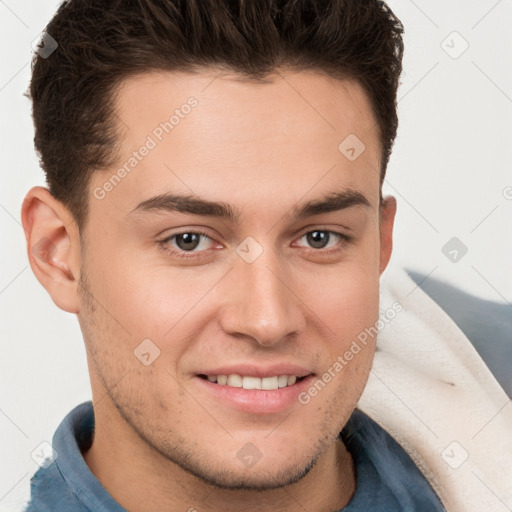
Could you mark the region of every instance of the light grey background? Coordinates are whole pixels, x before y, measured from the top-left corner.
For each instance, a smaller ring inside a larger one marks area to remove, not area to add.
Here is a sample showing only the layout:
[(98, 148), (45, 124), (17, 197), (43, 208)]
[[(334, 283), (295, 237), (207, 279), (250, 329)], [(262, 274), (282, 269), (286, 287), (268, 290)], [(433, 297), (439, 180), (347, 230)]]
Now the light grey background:
[[(398, 208), (395, 232), (394, 261), (444, 280), (478, 296), (503, 303), (512, 303), (512, 31), (512, 0), (451, 1), (439, 0), (394, 0), (389, 3), (406, 28), (404, 72), (399, 95), (400, 127), (384, 191), (397, 196)], [(0, 81), (1, 132), (0, 137), (2, 184), (0, 188), (0, 221), (3, 251), (0, 280), (0, 306), (2, 314), (0, 374), (1, 384), (0, 411), (0, 511), (20, 511), (29, 491), (29, 479), (38, 467), (30, 455), (43, 441), (49, 442), (61, 420), (75, 405), (91, 398), (84, 348), (76, 317), (58, 309), (34, 277), (28, 264), (20, 218), (21, 201), (30, 186), (45, 184), (32, 144), (33, 132), (29, 101), (23, 94), (29, 84), (32, 41), (37, 38), (56, 9), (58, 2), (45, 0), (29, 1), (0, 0), (1, 67)], [(468, 253), (455, 264), (443, 254), (442, 247), (454, 236), (468, 247)]]

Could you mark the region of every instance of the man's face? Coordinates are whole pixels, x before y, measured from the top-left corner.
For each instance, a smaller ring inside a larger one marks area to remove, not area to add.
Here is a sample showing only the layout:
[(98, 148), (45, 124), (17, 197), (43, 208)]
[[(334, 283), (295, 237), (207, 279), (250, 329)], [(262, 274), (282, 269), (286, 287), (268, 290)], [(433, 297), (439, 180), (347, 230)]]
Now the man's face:
[[(95, 173), (88, 191), (89, 216), (84, 234), (79, 321), (85, 338), (97, 417), (108, 417), (117, 443), (125, 443), (164, 465), (174, 462), (198, 476), (220, 486), (273, 487), (297, 481), (318, 457), (327, 451), (350, 415), (366, 383), (374, 352), (373, 339), (337, 372), (332, 366), (363, 330), (378, 321), (379, 276), (389, 257), (391, 228), (393, 215), (379, 217), (379, 181), (380, 153), (378, 131), (366, 97), (357, 83), (337, 82), (313, 73), (285, 74), (266, 84), (243, 82), (205, 72), (200, 74), (158, 73), (131, 78), (123, 84), (116, 99), (121, 143), (118, 160), (111, 169)], [(305, 376), (290, 386), (271, 390), (247, 389), (231, 386), (241, 379), (212, 382), (217, 375), (264, 376), (266, 380), (244, 379), (246, 384), (283, 385), (288, 375)], [(174, 209), (167, 195), (182, 195), (226, 206), (233, 217), (217, 215), (222, 209)], [(331, 211), (309, 210), (298, 215), (304, 203), (323, 201), (334, 194), (348, 195)], [(313, 396), (307, 391), (331, 368), (331, 379)]]

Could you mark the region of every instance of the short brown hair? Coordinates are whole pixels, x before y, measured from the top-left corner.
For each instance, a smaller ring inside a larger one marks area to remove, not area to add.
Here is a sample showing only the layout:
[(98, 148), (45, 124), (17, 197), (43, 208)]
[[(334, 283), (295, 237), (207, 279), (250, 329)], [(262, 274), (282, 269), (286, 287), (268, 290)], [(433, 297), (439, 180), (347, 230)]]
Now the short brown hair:
[(237, 73), (249, 80), (262, 80), (280, 67), (296, 70), (315, 70), (337, 79), (354, 79), (362, 85), (370, 100), (379, 129), (382, 155), (380, 177), (382, 185), (397, 130), (396, 94), (402, 67), (403, 45), (403, 26), (386, 4), (378, 0), (71, 0), (62, 3), (45, 30), (59, 45), (51, 55), (34, 54), (30, 92), (35, 130), (34, 142), (51, 193), (69, 208), (80, 227), (85, 223), (87, 212), (87, 188), (92, 172), (113, 165), (116, 155), (116, 132), (112, 106), (117, 84), (128, 77), (153, 70), (198, 71), (205, 67), (215, 66)]

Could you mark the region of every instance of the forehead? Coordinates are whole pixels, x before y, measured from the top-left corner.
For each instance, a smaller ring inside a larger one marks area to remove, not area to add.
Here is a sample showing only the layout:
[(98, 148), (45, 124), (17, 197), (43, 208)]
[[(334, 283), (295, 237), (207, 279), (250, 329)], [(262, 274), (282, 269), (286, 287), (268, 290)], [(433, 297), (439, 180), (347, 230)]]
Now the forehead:
[(355, 130), (363, 139), (377, 127), (367, 96), (356, 81), (340, 81), (312, 71), (292, 72), (278, 72), (266, 78), (263, 82), (251, 81), (241, 75), (225, 73), (209, 68), (197, 73), (171, 72), (154, 72), (132, 77), (124, 81), (118, 89), (115, 108), (121, 123), (119, 127), (129, 143), (151, 132), (154, 128), (154, 121), (167, 122), (175, 112), (179, 118), (172, 121), (174, 138), (187, 129), (174, 130), (183, 119), (189, 117), (186, 106), (193, 98), (197, 103), (187, 123), (204, 143), (213, 143), (216, 148), (221, 142), (265, 144), (269, 145), (274, 137), (298, 136), (301, 142), (323, 136), (329, 140), (333, 135), (338, 138), (344, 136), (344, 130)]
[(117, 208), (127, 211), (151, 196), (179, 191), (215, 200), (238, 200), (238, 204), (274, 202), (288, 196), (295, 202), (316, 187), (318, 192), (345, 187), (358, 190), (365, 189), (367, 196), (378, 196), (379, 184), (380, 150), (378, 128), (367, 96), (356, 82), (335, 80), (314, 72), (280, 72), (271, 76), (263, 83), (248, 81), (237, 75), (229, 75), (213, 69), (197, 73), (155, 72), (128, 78), (118, 89), (115, 102), (119, 139), (118, 161), (110, 169), (93, 174), (92, 190), (112, 181), (102, 205), (115, 204)]

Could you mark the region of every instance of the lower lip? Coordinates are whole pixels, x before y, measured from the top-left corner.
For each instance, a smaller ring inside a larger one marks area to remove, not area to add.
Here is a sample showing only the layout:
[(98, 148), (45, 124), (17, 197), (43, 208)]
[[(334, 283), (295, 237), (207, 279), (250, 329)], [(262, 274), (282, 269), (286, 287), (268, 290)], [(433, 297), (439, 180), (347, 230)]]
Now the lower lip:
[(314, 374), (306, 377), (290, 386), (273, 390), (247, 390), (243, 388), (232, 387), (227, 385), (221, 385), (209, 381), (198, 376), (195, 379), (205, 392), (209, 393), (219, 400), (243, 412), (255, 414), (263, 414), (276, 413), (284, 410), (295, 404), (299, 403), (298, 399), (298, 395), (310, 387), (315, 378)]

